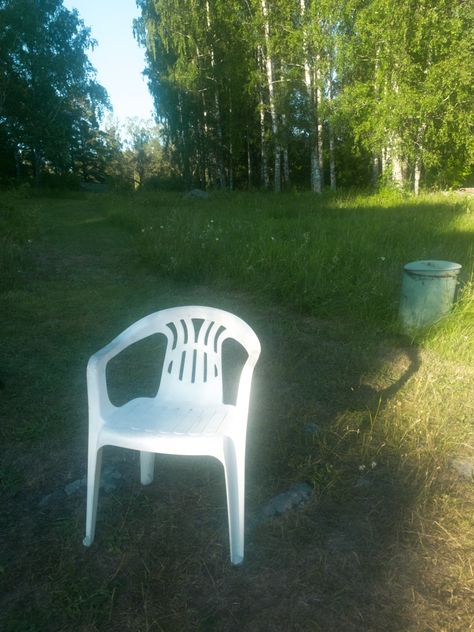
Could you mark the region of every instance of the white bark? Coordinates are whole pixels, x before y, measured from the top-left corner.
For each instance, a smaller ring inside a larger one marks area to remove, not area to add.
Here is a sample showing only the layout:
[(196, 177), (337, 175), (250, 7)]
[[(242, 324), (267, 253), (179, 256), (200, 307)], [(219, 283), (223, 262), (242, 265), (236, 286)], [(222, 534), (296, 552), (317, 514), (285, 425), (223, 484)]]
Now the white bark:
[[(265, 127), (265, 105), (263, 97), (262, 88), (259, 86), (259, 107), (260, 129), (260, 145), (261, 167), (261, 185), (268, 190), (270, 184), (268, 170)], [(263, 66), (263, 52), (261, 47), (258, 47), (258, 55), (259, 65)]]
[(317, 140), (318, 144), (318, 163), (322, 188), (324, 185), (324, 179), (323, 134), (323, 123), (321, 115), (323, 98), (321, 85), (320, 57), (319, 53), (316, 57), (316, 115)]
[(390, 162), (390, 150), (387, 146), (382, 149), (382, 175), (386, 175)]
[(371, 181), (372, 179), (372, 184), (374, 187), (377, 185), (379, 177), (379, 160), (377, 155), (373, 153), (372, 158), (372, 174)]
[(247, 174), (248, 188), (250, 189), (252, 186), (252, 163), (251, 158), (250, 141), (248, 135), (248, 129), (247, 131)]
[[(223, 138), (221, 120), (221, 113), (218, 87), (216, 82), (214, 93), (214, 98), (215, 116), (218, 145), (216, 153), (216, 161), (218, 181), (220, 189), (224, 189), (226, 185), (225, 178), (225, 171), (223, 155)], [(211, 30), (211, 21), (209, 0), (206, 0), (206, 18), (208, 31)], [(215, 59), (214, 50), (211, 44), (210, 49), (210, 59), (214, 78), (215, 76)]]
[[(303, 32), (304, 62), (304, 82), (308, 99), (308, 111), (310, 119), (310, 128), (309, 132), (310, 142), (310, 156), (311, 178), (311, 191), (321, 193), (321, 177), (319, 165), (319, 152), (315, 111), (314, 89), (311, 70), (308, 47), (308, 40), (306, 30), (304, 27)], [(303, 23), (306, 12), (306, 0), (300, 0), (300, 10)]]
[(290, 179), (289, 170), (289, 156), (288, 147), (286, 144), (283, 150), (283, 177), (285, 184), (288, 184)]
[[(401, 159), (399, 152), (397, 133), (393, 131), (390, 138), (390, 151), (391, 157), (392, 177), (392, 181), (397, 187), (402, 188), (404, 183), (403, 171), (403, 167)], [(392, 89), (398, 95), (399, 89), (398, 84), (395, 82)]]
[(418, 158), (415, 163), (414, 172), (414, 194), (417, 195), (419, 194), (419, 188), (421, 176), (421, 162)]
[(419, 194), (420, 180), (421, 178), (422, 160), (421, 158), (423, 150), (423, 141), (424, 135), (426, 128), (426, 123), (423, 123), (420, 127), (417, 134), (416, 145), (416, 158), (414, 168), (414, 194), (417, 195)]
[[(335, 148), (334, 135), (331, 121), (330, 119), (328, 123), (329, 145), (329, 159), (330, 181), (330, 187), (333, 191), (337, 189), (336, 182), (335, 153)], [(333, 95), (333, 80), (332, 69), (330, 69), (329, 86), (329, 99), (332, 103)]]
[(200, 178), (203, 188), (207, 188), (210, 179), (209, 176), (209, 165), (208, 156), (209, 142), (208, 137), (209, 135), (207, 117), (208, 116), (205, 96), (205, 92), (201, 92), (202, 105), (203, 109), (203, 118), (202, 135), (201, 133), (202, 141), (200, 164), (201, 162), (200, 169), (201, 173)]
[[(288, 143), (285, 139), (283, 150), (283, 180), (285, 184), (288, 184), (290, 179), (289, 166), (289, 156)], [(286, 115), (282, 114), (282, 123), (285, 130), (285, 136), (288, 132), (287, 127), (287, 122)]]
[(271, 55), (270, 34), (269, 11), (267, 0), (261, 0), (262, 13), (264, 20), (265, 53), (264, 60), (266, 71), (268, 87), (270, 112), (272, 124), (272, 130), (274, 141), (274, 192), (281, 192), (281, 151), (278, 140), (279, 130), (275, 101), (274, 81), (273, 60)]
[(331, 190), (335, 191), (337, 187), (336, 179), (335, 158), (335, 151), (334, 136), (331, 124), (329, 122), (329, 158), (330, 180), (330, 186)]
[(402, 163), (399, 157), (396, 153), (392, 152), (392, 179), (394, 184), (399, 187), (402, 187), (404, 182), (403, 177), (403, 172)]

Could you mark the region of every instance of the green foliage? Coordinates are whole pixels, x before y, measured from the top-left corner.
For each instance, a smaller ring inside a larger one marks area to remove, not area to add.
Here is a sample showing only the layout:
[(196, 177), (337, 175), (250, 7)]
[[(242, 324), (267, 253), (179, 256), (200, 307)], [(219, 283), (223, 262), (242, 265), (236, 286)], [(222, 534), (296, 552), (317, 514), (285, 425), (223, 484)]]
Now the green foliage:
[(39, 184), (43, 173), (75, 173), (86, 179), (93, 179), (100, 168), (97, 163), (101, 145), (98, 127), (98, 120), (103, 110), (109, 106), (106, 92), (95, 80), (95, 74), (86, 53), (94, 44), (89, 31), (80, 20), (76, 11), (69, 12), (59, 0), (1, 0), (0, 5), (0, 135), (7, 142), (4, 151), (8, 152), (9, 175), (18, 178), (33, 175)]
[[(365, 184), (394, 179), (397, 185), (413, 186), (418, 191), (420, 177), (425, 186), (457, 186), (468, 178), (474, 163), (474, 146), (472, 140), (472, 104), (474, 100), (471, 56), (472, 6), (461, 0), (424, 0), (415, 4), (410, 0), (351, 0), (342, 4), (333, 0), (288, 2), (284, 0), (234, 0), (230, 3), (213, 0), (171, 2), (167, 0), (139, 0), (142, 16), (136, 25), (138, 38), (147, 47), (148, 75), (158, 115), (163, 124), (165, 146), (176, 171), (181, 174), (187, 186), (251, 186), (260, 183), (264, 169), (271, 171), (270, 154), (288, 150), (292, 182), (309, 182), (310, 154), (318, 146), (320, 175), (328, 182), (330, 173), (339, 183)], [(266, 78), (270, 68), (273, 78), (269, 86)]]
[(472, 6), (462, 1), (441, 0), (414, 3), (410, 1), (376, 0), (367, 3), (356, 0), (349, 4), (340, 38), (341, 52), (339, 67), (341, 78), (340, 106), (358, 141), (389, 167), (395, 159), (402, 164), (402, 178), (412, 183), (415, 169), (424, 171), (425, 182), (430, 185), (453, 186), (459, 185), (471, 171), (474, 161), (472, 138), (472, 104), (474, 98), (469, 34), (472, 30)]

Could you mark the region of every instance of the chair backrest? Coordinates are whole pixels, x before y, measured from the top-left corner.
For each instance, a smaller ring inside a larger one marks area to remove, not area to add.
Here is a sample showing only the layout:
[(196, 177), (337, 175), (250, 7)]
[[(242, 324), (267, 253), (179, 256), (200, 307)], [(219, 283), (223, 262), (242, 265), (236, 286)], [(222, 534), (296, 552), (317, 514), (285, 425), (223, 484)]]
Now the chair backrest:
[(251, 359), (255, 362), (260, 351), (260, 346), (257, 336), (247, 324), (237, 316), (216, 308), (197, 306), (187, 306), (167, 309), (158, 312), (160, 332), (166, 335), (168, 342), (164, 360), (160, 384), (157, 397), (166, 400), (187, 401), (205, 404), (222, 403), (223, 395), (222, 364), (222, 345), (229, 338), (236, 340), (244, 348)]

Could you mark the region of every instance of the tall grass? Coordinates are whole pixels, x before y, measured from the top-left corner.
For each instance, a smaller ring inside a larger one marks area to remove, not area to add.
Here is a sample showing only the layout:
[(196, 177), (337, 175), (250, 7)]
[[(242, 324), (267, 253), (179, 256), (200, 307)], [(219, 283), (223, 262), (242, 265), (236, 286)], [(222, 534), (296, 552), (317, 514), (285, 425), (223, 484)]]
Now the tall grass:
[(0, 199), (0, 290), (11, 289), (21, 278), (29, 258), (29, 247), (38, 234), (38, 223), (34, 209), (26, 208), (21, 204), (22, 196), (21, 192), (17, 194), (13, 193), (3, 194)]
[[(430, 195), (413, 198), (394, 191), (373, 195), (315, 196), (308, 193), (275, 196), (271, 194), (215, 193), (208, 199), (196, 200), (172, 194), (138, 196), (133, 207), (115, 214), (115, 221), (127, 224), (136, 234), (139, 257), (152, 269), (177, 281), (200, 283), (249, 290), (323, 319), (340, 318), (352, 321), (355, 325), (377, 327), (387, 331), (397, 331), (397, 316), (403, 265), (415, 259), (442, 259), (462, 263), (462, 300), (450, 320), (450, 339), (457, 335), (456, 328), (462, 328), (461, 345), (466, 356), (474, 350), (474, 336), (472, 321), (473, 288), (469, 281), (473, 273), (474, 216), (469, 200), (458, 196)], [(441, 340), (438, 328), (418, 335), (418, 341)]]

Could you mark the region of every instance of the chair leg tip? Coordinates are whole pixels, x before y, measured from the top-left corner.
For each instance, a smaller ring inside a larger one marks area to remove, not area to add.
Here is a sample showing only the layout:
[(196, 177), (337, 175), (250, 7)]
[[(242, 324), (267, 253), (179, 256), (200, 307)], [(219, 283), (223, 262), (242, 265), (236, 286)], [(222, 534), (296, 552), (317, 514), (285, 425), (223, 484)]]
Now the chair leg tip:
[(237, 566), (242, 564), (244, 559), (244, 556), (242, 555), (236, 555), (232, 557), (231, 556), (231, 561), (232, 565)]
[(85, 536), (83, 540), (83, 544), (85, 547), (89, 547), (92, 545), (93, 539), (89, 536)]

